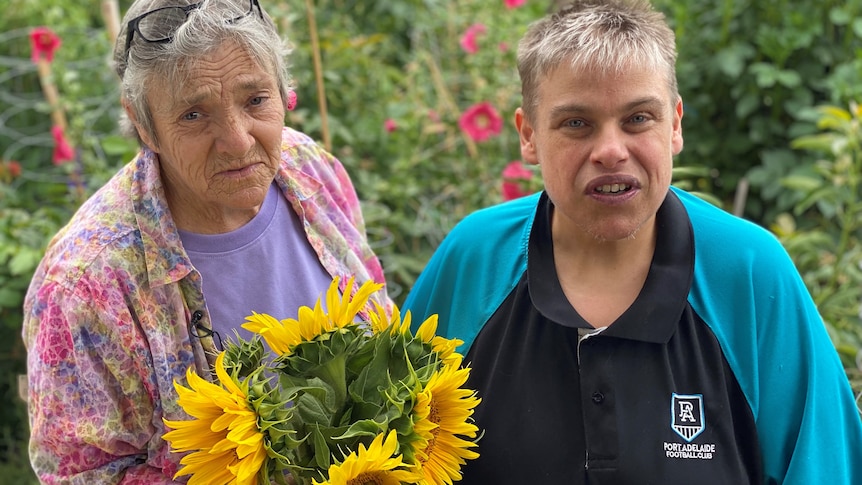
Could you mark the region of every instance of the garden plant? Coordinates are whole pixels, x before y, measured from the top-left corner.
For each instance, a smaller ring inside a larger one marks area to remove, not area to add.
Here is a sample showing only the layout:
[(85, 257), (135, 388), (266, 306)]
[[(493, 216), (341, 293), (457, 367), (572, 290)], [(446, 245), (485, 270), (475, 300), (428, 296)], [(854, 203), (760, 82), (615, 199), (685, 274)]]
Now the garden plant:
[[(392, 296), (399, 304), (446, 231), (470, 211), (542, 188), (536, 171), (519, 163), (519, 143), (510, 116), (521, 100), (514, 52), (527, 24), (562, 2), (547, 0), (403, 0), (391, 3), (350, 0), (270, 0), (265, 6), (292, 42), (291, 70), (297, 89), (297, 105), (285, 121), (316, 137), (346, 165), (359, 192), (370, 236), (384, 264)], [(862, 393), (862, 268), (862, 126), (862, 0), (653, 0), (668, 17), (679, 38), (678, 84), (685, 103), (685, 148), (676, 160), (675, 183), (774, 231), (788, 249), (816, 301), (857, 393)], [(0, 376), (0, 391), (8, 404), (0, 414), (0, 475), (10, 483), (35, 483), (26, 458), (27, 424), (24, 403), (18, 396), (17, 377), (24, 372), (25, 355), (20, 336), (22, 298), (46, 243), (86, 198), (136, 153), (134, 141), (119, 137), (116, 121), (119, 113), (117, 82), (108, 64), (115, 18), (102, 2), (7, 0), (0, 22)], [(34, 31), (41, 26), (45, 50), (34, 55)], [(116, 12), (123, 13), (129, 2), (120, 0)]]

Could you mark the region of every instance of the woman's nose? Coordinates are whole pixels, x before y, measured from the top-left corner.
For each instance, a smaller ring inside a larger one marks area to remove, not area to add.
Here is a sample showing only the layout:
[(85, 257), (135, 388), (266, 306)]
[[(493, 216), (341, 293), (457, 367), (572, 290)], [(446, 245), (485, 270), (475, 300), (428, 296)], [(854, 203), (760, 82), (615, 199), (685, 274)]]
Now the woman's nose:
[(216, 141), (216, 149), (221, 153), (227, 154), (236, 157), (241, 157), (247, 154), (255, 144), (255, 140), (251, 133), (252, 122), (241, 114), (239, 115), (229, 115), (220, 125)]

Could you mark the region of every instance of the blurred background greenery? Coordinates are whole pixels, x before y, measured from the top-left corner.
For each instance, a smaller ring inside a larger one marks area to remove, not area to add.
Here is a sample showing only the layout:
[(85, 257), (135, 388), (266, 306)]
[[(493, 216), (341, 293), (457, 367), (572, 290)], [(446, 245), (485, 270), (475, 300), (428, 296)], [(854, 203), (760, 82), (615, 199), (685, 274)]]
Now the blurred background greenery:
[[(389, 2), (335, 0), (274, 0), (262, 2), (294, 47), (291, 62), (299, 103), (286, 122), (322, 141), (348, 167), (362, 200), (370, 236), (385, 266), (391, 293), (399, 304), (443, 235), (466, 213), (501, 201), (502, 171), (521, 155), (510, 116), (520, 99), (514, 56), (517, 42), (527, 25), (561, 2), (530, 0), (510, 9), (503, 0), (405, 0)], [(815, 298), (857, 394), (862, 390), (862, 326), (859, 313), (862, 294), (862, 196), (862, 114), (855, 102), (862, 101), (862, 0), (653, 0), (677, 32), (679, 48), (678, 76), (685, 107), (685, 148), (676, 161), (675, 183), (773, 231), (786, 246)], [(24, 349), (20, 338), (22, 297), (48, 240), (86, 197), (134, 155), (135, 144), (117, 135), (118, 87), (108, 63), (114, 17), (100, 0), (3, 0), (0, 34), (0, 390), (8, 405), (0, 409), (0, 475), (5, 483), (35, 483), (26, 458), (27, 425), (24, 404), (18, 397), (17, 376), (24, 372)], [(41, 25), (52, 29), (63, 41), (49, 69), (67, 122), (66, 135), (76, 154), (73, 162), (53, 164), (52, 111), (31, 56), (30, 32)], [(485, 141), (475, 141), (458, 126), (462, 114), (477, 103), (489, 103), (504, 119), (501, 131)], [(462, 36), (475, 25), (475, 49), (464, 50)], [(130, 1), (120, 0), (117, 11), (122, 15)]]

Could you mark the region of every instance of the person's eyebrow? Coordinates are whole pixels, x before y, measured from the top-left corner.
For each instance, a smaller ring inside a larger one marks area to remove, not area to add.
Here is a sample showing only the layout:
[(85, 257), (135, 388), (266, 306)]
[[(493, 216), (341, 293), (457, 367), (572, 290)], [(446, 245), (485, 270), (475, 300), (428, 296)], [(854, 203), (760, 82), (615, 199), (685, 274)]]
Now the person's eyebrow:
[[(267, 89), (271, 87), (269, 83), (256, 78), (243, 81), (239, 84), (239, 90), (244, 93), (253, 92)], [(210, 90), (204, 89), (180, 98), (187, 106), (196, 106), (212, 96)]]
[[(662, 109), (664, 103), (662, 99), (654, 96), (646, 96), (633, 100), (622, 107), (621, 111), (626, 112), (642, 108), (657, 110)], [(552, 118), (560, 116), (585, 113), (589, 113), (594, 110), (590, 105), (578, 103), (570, 103), (553, 107), (550, 112)]]
[(634, 100), (631, 102), (626, 104), (623, 109), (625, 111), (629, 111), (640, 108), (645, 108), (649, 109), (658, 110), (662, 109), (664, 105), (664, 101), (658, 97), (652, 96), (645, 96), (645, 97)]

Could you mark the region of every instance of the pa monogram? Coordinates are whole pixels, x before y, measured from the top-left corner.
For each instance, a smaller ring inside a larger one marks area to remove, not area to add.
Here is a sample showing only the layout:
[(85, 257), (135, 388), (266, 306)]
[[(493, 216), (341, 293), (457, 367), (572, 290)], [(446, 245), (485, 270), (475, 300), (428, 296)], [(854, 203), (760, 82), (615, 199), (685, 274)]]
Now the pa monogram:
[(704, 430), (705, 426), (703, 403), (703, 396), (699, 394), (692, 395), (678, 394), (674, 393), (672, 396), (671, 409), (671, 426), (674, 431), (686, 441), (690, 442)]

